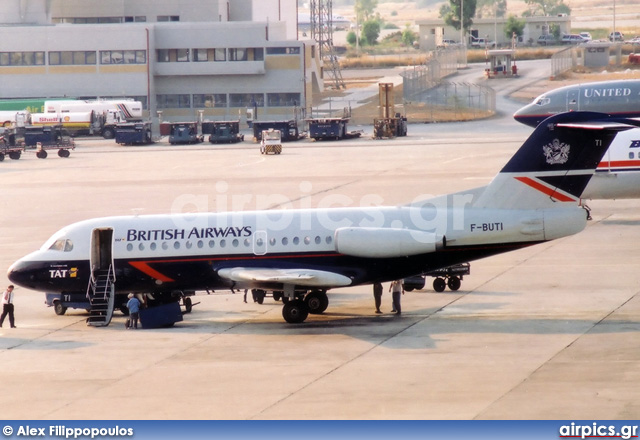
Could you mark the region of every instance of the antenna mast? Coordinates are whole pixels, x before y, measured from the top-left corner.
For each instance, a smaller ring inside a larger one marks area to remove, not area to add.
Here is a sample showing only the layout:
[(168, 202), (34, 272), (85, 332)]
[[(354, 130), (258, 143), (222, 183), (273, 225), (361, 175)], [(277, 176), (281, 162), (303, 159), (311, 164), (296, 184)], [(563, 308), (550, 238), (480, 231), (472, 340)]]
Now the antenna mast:
[(332, 0), (310, 0), (311, 38), (316, 41), (319, 55), (323, 62), (323, 78), (325, 73), (335, 89), (346, 88), (343, 79), (333, 43), (333, 27)]

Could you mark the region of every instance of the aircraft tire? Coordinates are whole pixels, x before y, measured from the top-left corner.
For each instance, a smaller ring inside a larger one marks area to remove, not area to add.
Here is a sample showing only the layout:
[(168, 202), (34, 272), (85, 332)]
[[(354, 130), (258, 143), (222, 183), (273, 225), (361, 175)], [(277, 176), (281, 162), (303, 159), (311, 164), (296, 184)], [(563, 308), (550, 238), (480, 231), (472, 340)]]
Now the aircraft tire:
[(70, 152), (69, 151), (64, 149), (60, 149), (58, 152), (58, 156), (62, 158), (66, 158), (70, 156)]
[(328, 295), (324, 292), (315, 290), (310, 292), (304, 297), (304, 301), (308, 309), (309, 313), (314, 314), (321, 314), (327, 309), (329, 302)]
[(288, 301), (283, 307), (282, 314), (286, 322), (293, 324), (298, 324), (304, 322), (308, 316), (309, 311), (305, 302), (301, 300), (296, 300)]
[(17, 160), (20, 159), (21, 155), (22, 154), (18, 151), (14, 152), (9, 153), (9, 157), (13, 160)]
[(54, 304), (54, 311), (56, 314), (56, 315), (60, 316), (64, 315), (67, 309), (67, 307), (63, 306), (61, 302), (57, 301)]
[(457, 276), (453, 276), (448, 279), (447, 284), (451, 291), (457, 291), (460, 287), (461, 286), (461, 282), (459, 278)]
[(46, 150), (41, 150), (36, 153), (37, 158), (44, 159), (46, 158), (48, 154), (47, 154)]
[(283, 297), (284, 296), (280, 293), (275, 292), (274, 291), (273, 296), (274, 301), (280, 301)]
[(433, 282), (433, 289), (437, 292), (442, 292), (445, 290), (446, 284), (445, 280), (442, 278), (435, 278)]

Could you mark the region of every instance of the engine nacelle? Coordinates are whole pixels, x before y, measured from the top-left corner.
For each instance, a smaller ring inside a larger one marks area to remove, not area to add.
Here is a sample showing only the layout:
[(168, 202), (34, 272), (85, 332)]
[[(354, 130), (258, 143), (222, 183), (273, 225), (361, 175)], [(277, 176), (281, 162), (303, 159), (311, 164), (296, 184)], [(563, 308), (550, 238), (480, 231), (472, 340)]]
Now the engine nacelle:
[(386, 228), (347, 227), (337, 229), (335, 233), (335, 243), (336, 251), (345, 255), (369, 258), (386, 258), (410, 256), (434, 252), (443, 246), (443, 237), (433, 233), (410, 229)]

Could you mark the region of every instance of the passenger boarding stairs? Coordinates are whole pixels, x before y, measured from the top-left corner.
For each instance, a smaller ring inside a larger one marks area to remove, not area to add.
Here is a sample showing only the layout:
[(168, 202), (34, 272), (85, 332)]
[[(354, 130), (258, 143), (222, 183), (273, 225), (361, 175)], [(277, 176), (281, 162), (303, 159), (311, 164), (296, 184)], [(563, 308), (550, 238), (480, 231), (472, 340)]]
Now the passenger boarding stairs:
[(98, 270), (94, 271), (94, 276), (90, 278), (89, 284), (87, 290), (87, 297), (91, 303), (90, 315), (87, 319), (87, 325), (99, 327), (102, 326), (108, 326), (112, 318), (114, 309), (115, 299), (114, 276), (113, 267), (111, 265), (108, 269)]

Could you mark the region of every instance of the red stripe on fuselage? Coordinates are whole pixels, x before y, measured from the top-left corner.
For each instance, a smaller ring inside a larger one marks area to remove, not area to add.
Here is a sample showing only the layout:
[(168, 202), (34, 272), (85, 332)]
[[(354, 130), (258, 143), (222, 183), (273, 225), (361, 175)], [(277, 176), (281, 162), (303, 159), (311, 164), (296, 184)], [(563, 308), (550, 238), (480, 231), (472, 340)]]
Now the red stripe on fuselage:
[(628, 167), (636, 167), (640, 166), (640, 160), (621, 160), (619, 161), (603, 161), (599, 163), (598, 168), (607, 168)]
[(147, 264), (150, 262), (137, 261), (133, 262), (129, 260), (129, 264), (149, 276), (158, 280), (165, 282), (170, 282), (174, 281), (174, 280), (164, 275), (156, 270), (152, 268)]

